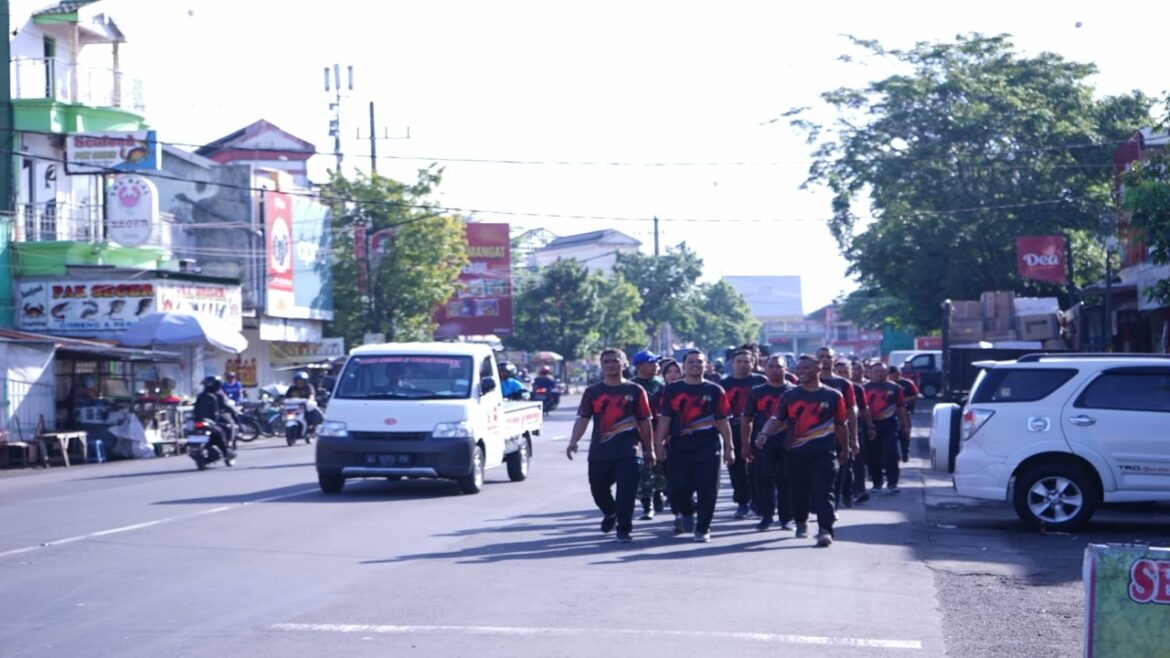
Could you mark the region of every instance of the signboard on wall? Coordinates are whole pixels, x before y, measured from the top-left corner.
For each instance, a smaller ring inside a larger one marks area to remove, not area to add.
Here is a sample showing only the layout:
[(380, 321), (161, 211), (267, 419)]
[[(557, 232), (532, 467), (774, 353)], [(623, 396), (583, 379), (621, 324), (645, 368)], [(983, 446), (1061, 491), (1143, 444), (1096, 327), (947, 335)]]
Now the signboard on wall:
[(271, 362), (274, 366), (302, 364), (326, 361), (345, 356), (344, 338), (323, 338), (320, 342), (312, 343), (290, 343), (274, 341), (269, 343)]
[(197, 313), (218, 319), (231, 328), (238, 331), (242, 329), (242, 297), (240, 287), (219, 284), (170, 281), (160, 281), (155, 284), (157, 295), (157, 308), (161, 311), (183, 311)]
[(468, 223), (465, 227), (470, 261), (460, 275), (455, 295), (437, 311), (435, 318), (437, 323), (436, 336), (445, 338), (463, 335), (509, 335), (512, 331), (512, 306), (510, 237), (508, 224)]
[(66, 160), (65, 169), (68, 174), (102, 174), (114, 172), (153, 170), (160, 169), (160, 148), (155, 131), (135, 131), (131, 132), (78, 133), (65, 135)]
[(264, 195), (267, 277), (267, 314), (277, 317), (295, 317), (286, 313), (292, 313), (293, 305), (292, 209), (289, 196), (278, 192), (267, 191)]
[(103, 281), (57, 281), (22, 281), (18, 284), (19, 310), (17, 314), (17, 324), (20, 329), (30, 331), (44, 330), (71, 333), (87, 333), (118, 332), (131, 326), (143, 315), (155, 311), (155, 284), (151, 282)]
[(153, 182), (141, 176), (135, 175), (121, 175), (116, 177), (107, 190), (106, 208), (107, 212), (106, 223), (107, 238), (123, 246), (140, 246), (148, 242), (155, 226), (159, 220), (159, 207), (158, 190)]
[(270, 191), (265, 193), (265, 219), (267, 231), (267, 262), (268, 282), (267, 315), (279, 318), (332, 320), (333, 313), (331, 269), (331, 212), (328, 207), (312, 199)]
[(1024, 278), (1063, 285), (1067, 284), (1064, 238), (1058, 234), (1048, 236), (1026, 236), (1017, 238), (1017, 257), (1019, 274)]

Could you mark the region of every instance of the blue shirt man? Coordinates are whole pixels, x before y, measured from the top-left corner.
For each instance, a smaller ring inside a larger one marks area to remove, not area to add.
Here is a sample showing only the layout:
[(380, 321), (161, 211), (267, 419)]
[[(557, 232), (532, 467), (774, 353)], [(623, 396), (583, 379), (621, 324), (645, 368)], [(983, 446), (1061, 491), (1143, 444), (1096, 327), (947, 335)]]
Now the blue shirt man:
[(222, 393), (236, 403), (240, 403), (242, 399), (242, 395), (243, 389), (242, 385), (238, 380), (235, 373), (229, 371), (226, 375), (226, 381), (221, 384), (221, 389)]

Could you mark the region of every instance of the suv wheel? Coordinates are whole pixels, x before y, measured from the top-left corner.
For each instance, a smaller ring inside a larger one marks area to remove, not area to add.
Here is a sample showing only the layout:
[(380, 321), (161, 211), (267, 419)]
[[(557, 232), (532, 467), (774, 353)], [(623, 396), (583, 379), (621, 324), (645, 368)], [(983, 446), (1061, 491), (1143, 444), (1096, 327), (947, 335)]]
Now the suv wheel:
[(1064, 530), (1076, 528), (1086, 523), (1095, 511), (1098, 495), (1095, 484), (1082, 468), (1065, 465), (1032, 467), (1016, 479), (1013, 489), (1012, 503), (1018, 516), (1027, 524), (1033, 527), (1044, 527), (1054, 530)]

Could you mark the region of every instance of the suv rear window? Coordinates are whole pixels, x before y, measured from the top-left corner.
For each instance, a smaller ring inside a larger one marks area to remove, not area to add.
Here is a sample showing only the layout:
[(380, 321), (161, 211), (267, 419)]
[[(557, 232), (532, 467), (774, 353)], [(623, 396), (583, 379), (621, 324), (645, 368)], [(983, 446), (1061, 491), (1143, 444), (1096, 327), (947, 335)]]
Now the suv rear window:
[(1170, 370), (1162, 369), (1123, 368), (1107, 371), (1090, 383), (1073, 405), (1079, 408), (1111, 409), (1140, 411), (1170, 412)]
[(1041, 400), (1057, 389), (1075, 375), (1077, 371), (1073, 369), (1027, 369), (1009, 368), (992, 368), (981, 379), (977, 387), (972, 393), (970, 402), (975, 403), (1008, 402), (1029, 402)]

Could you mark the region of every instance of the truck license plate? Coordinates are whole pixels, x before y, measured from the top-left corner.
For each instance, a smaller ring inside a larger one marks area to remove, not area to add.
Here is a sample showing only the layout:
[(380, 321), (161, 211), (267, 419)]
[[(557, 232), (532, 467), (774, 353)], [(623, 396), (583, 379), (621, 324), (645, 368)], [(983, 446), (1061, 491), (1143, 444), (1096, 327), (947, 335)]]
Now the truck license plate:
[(381, 466), (406, 466), (410, 465), (411, 459), (409, 454), (366, 454), (366, 465)]

